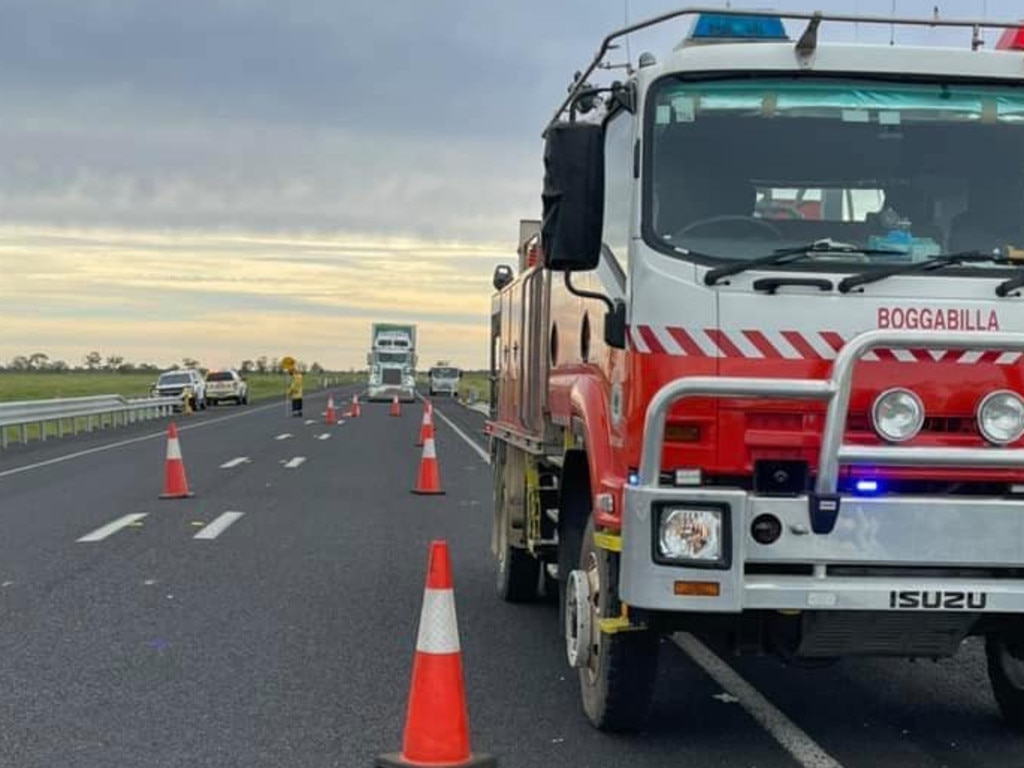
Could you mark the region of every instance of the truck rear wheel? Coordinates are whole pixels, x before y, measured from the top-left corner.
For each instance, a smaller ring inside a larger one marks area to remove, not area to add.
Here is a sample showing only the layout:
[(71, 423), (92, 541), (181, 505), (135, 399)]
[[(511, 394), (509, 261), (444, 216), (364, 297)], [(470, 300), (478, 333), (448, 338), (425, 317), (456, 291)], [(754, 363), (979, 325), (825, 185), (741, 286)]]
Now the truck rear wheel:
[(1024, 733), (1024, 634), (1018, 626), (1016, 629), (992, 634), (986, 638), (986, 652), (988, 672), (993, 692), (1003, 718), (1010, 727)]
[(503, 450), (496, 452), (492, 458), (494, 465), (494, 478), (496, 541), (496, 584), (499, 597), (506, 602), (526, 602), (537, 598), (540, 572), (540, 562), (524, 549), (512, 546), (510, 542), (509, 495), (509, 483), (525, 481), (522, 477), (512, 477), (510, 471), (519, 465), (514, 461), (510, 467), (506, 459), (508, 452), (507, 446), (502, 446)]
[(583, 709), (594, 726), (603, 731), (628, 732), (640, 730), (646, 722), (653, 693), (658, 663), (659, 639), (658, 634), (645, 630), (631, 630), (605, 634), (600, 627), (600, 619), (617, 617), (622, 609), (617, 594), (617, 568), (613, 554), (596, 546), (594, 542), (594, 525), (592, 519), (587, 524), (581, 544), (578, 570), (566, 575), (565, 588), (566, 601), (564, 610), (567, 654), (571, 665), (578, 668)]

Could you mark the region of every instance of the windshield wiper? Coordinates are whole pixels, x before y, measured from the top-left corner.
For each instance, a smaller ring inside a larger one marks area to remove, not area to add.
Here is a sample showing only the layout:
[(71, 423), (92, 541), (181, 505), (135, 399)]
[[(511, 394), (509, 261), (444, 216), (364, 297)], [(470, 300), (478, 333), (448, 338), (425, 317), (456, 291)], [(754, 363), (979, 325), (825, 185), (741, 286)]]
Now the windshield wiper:
[(1006, 280), (996, 286), (995, 291), (996, 295), (1000, 297), (1004, 297), (1008, 295), (1012, 292), (1024, 286), (1024, 274), (1021, 274)]
[(1009, 261), (1005, 257), (995, 254), (974, 250), (938, 255), (923, 261), (894, 265), (880, 268), (876, 270), (846, 277), (837, 284), (837, 289), (842, 293), (847, 293), (857, 287), (883, 280), (891, 276), (929, 271), (956, 264), (981, 262), (1005, 263)]
[(895, 255), (902, 252), (889, 249), (879, 249), (863, 248), (850, 244), (836, 242), (830, 239), (823, 239), (788, 248), (778, 249), (767, 255), (749, 260), (736, 262), (709, 270), (704, 277), (704, 281), (707, 286), (714, 286), (724, 278), (750, 270), (765, 266), (778, 266), (819, 254)]

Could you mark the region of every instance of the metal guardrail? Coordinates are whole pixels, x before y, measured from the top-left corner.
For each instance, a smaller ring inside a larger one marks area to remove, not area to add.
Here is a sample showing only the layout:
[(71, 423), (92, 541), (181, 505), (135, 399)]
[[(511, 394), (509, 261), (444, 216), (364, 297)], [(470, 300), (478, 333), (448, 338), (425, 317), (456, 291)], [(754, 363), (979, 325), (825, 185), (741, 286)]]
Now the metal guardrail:
[(77, 434), (81, 427), (89, 433), (96, 427), (122, 426), (169, 415), (181, 404), (179, 398), (147, 398), (129, 399), (119, 395), (101, 395), (84, 397), (8, 402), (0, 402), (0, 448), (8, 448), (10, 428), (17, 428), (21, 443), (28, 442), (29, 426), (38, 425), (38, 439), (46, 440), (48, 436), (47, 425), (56, 423), (57, 437), (63, 437), (66, 433)]

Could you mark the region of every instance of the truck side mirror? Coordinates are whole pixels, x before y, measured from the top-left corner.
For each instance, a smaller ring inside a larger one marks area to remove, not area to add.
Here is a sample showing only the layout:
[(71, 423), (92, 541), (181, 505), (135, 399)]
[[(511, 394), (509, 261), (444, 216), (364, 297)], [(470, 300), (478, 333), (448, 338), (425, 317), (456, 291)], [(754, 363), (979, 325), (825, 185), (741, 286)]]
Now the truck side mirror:
[(602, 245), (604, 192), (604, 131), (602, 125), (574, 122), (562, 122), (551, 125), (547, 132), (544, 157), (545, 172), (543, 193), (542, 248), (545, 267), (551, 270), (568, 272), (594, 270), (599, 264)]
[(514, 280), (514, 274), (511, 267), (507, 265), (498, 265), (494, 271), (492, 281), (493, 286), (496, 291), (500, 291)]
[(626, 349), (626, 304), (620, 299), (615, 299), (614, 308), (606, 311), (604, 321), (604, 338), (605, 344), (614, 349)]

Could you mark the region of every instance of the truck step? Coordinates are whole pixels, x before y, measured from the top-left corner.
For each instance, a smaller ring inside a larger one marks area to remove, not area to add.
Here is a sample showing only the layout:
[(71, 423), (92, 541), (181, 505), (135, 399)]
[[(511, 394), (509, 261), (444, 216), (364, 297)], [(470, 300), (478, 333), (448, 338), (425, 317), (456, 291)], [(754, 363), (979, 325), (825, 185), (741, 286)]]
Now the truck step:
[(559, 516), (559, 512), (557, 508), (551, 508), (545, 510), (545, 516), (551, 521), (557, 524)]
[(557, 539), (541, 539), (533, 542), (530, 548), (534, 555), (541, 557), (552, 556), (557, 553), (558, 543)]
[(553, 579), (558, 579), (559, 571), (557, 563), (547, 563), (546, 566), (546, 571), (549, 577)]

